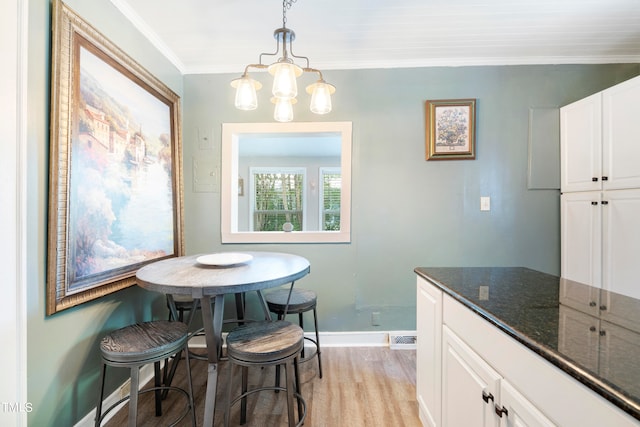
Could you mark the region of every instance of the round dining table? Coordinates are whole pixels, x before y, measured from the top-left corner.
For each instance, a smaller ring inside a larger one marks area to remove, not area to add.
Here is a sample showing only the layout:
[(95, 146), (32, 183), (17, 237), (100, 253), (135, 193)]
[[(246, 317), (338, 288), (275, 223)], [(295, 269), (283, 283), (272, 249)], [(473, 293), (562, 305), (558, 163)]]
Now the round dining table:
[(285, 253), (250, 251), (241, 253), (233, 252), (223, 252), (212, 254), (203, 254), (170, 258), (151, 263), (139, 269), (136, 275), (138, 285), (145, 289), (162, 293), (167, 295), (174, 318), (177, 318), (173, 301), (174, 295), (189, 296), (200, 303), (207, 350), (208, 372), (203, 426), (213, 426), (218, 375), (218, 365), (222, 343), (222, 327), (224, 320), (224, 295), (229, 294), (239, 294), (252, 291), (258, 291), (263, 310), (268, 314), (268, 308), (260, 290), (295, 282), (310, 272), (310, 262), (303, 257)]

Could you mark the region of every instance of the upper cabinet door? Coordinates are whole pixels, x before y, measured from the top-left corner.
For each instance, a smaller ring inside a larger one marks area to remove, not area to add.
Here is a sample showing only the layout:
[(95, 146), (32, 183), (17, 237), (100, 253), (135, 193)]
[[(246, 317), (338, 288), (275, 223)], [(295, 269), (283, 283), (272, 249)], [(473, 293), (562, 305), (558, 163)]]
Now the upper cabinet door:
[(602, 253), (603, 265), (603, 289), (640, 299), (640, 287), (639, 283), (640, 265), (638, 258), (640, 251), (640, 188), (631, 190), (620, 190), (604, 192), (602, 203), (602, 221), (603, 249)]
[(601, 124), (602, 106), (602, 96), (600, 92), (561, 108), (561, 191), (565, 192), (601, 190), (602, 128)]
[(637, 77), (602, 91), (603, 133), (602, 168), (603, 180), (603, 189), (617, 189), (636, 188), (640, 187), (640, 77)]
[[(561, 276), (566, 279), (595, 287), (601, 287), (602, 210), (601, 205), (601, 192), (570, 192), (561, 194)], [(586, 305), (591, 301), (585, 301)]]

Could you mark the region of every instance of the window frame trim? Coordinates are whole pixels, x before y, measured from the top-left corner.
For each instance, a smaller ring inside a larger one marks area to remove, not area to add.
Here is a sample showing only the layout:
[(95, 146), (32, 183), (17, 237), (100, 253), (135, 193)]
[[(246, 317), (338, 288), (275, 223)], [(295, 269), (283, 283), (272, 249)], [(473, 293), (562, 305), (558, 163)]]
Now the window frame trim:
[[(352, 122), (290, 122), (288, 123), (222, 123), (221, 160), (221, 224), (220, 231), (222, 244), (231, 243), (351, 243), (351, 190), (352, 160)], [(257, 232), (238, 231), (238, 152), (239, 138), (244, 134), (287, 133), (285, 132), (300, 133), (339, 133), (341, 140), (341, 158), (342, 182), (341, 207), (341, 229), (337, 231)]]

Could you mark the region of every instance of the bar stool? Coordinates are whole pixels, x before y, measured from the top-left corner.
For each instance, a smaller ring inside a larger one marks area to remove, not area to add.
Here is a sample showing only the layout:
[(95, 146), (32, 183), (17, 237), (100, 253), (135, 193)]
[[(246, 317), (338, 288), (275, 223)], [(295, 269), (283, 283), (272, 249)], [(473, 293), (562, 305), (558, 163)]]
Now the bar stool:
[[(317, 296), (315, 292), (311, 290), (298, 288), (293, 288), (291, 291), (287, 288), (282, 288), (264, 295), (270, 312), (277, 314), (278, 320), (284, 320), (285, 314), (298, 314), (300, 327), (304, 330), (303, 314), (308, 311), (313, 310), (315, 333), (315, 340), (306, 336), (303, 338), (315, 344), (315, 351), (306, 357), (304, 347), (301, 352), (301, 358), (300, 363), (306, 362), (316, 356), (318, 360), (319, 377), (322, 378), (322, 368), (320, 344), (316, 309), (317, 303)], [(276, 369), (276, 387), (279, 383), (279, 369)]]
[[(104, 417), (113, 409), (129, 398), (129, 409), (128, 424), (132, 427), (136, 426), (138, 399), (138, 394), (155, 391), (156, 416), (161, 416), (161, 391), (167, 389), (181, 392), (186, 397), (188, 402), (186, 410), (174, 424), (175, 425), (191, 411), (192, 425), (196, 426), (193, 396), (193, 391), (188, 351), (185, 351), (186, 369), (189, 391), (180, 388), (160, 384), (160, 361), (181, 352), (186, 348), (188, 337), (188, 330), (187, 325), (181, 322), (171, 322), (163, 320), (157, 320), (128, 326), (114, 331), (107, 335), (101, 340), (100, 347), (102, 363), (100, 394), (96, 410), (95, 426), (99, 427)], [(131, 374), (131, 390), (130, 395), (120, 400), (111, 406), (103, 413), (102, 406), (107, 366), (130, 368)], [(155, 373), (155, 387), (139, 391), (139, 368), (149, 363), (154, 363)]]
[[(248, 395), (265, 390), (279, 390), (286, 391), (287, 397), (288, 421), (289, 427), (293, 427), (302, 425), (306, 416), (306, 403), (301, 394), (298, 372), (298, 357), (304, 344), (304, 331), (298, 326), (286, 321), (265, 321), (249, 323), (230, 331), (226, 338), (229, 367), (228, 396), (225, 414), (225, 426), (229, 426), (231, 408), (236, 402), (241, 401), (241, 411), (240, 424), (246, 424), (246, 399)], [(263, 367), (285, 365), (286, 379), (286, 387), (261, 387), (248, 390), (248, 368), (255, 366)], [(232, 400), (232, 381), (234, 364), (242, 367), (242, 383), (241, 394)], [(296, 425), (293, 404), (294, 395), (297, 399), (298, 405), (298, 422)]]

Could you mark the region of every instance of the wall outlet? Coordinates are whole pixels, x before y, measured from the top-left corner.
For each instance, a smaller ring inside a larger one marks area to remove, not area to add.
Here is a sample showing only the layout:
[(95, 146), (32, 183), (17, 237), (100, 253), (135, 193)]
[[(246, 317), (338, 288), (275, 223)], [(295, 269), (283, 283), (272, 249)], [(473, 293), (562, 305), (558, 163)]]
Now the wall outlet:
[(489, 298), (489, 286), (484, 285), (479, 287), (479, 300), (488, 300)]
[(371, 325), (374, 326), (380, 326), (380, 312), (372, 312), (371, 315)]
[(121, 386), (120, 390), (120, 394), (121, 398), (123, 398), (129, 396), (131, 391), (131, 380), (129, 379)]

